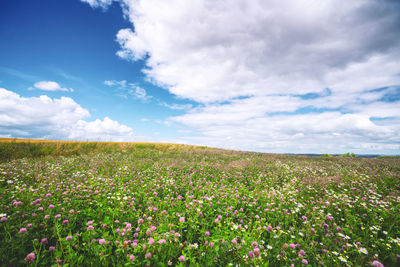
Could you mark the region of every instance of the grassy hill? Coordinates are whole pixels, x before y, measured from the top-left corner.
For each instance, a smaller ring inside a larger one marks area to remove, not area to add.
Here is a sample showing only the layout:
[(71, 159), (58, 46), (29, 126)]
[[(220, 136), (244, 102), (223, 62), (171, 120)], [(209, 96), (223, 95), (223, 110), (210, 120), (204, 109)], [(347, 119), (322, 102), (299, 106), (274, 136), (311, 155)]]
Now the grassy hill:
[(0, 143), (0, 262), (5, 265), (18, 266), (30, 263), (34, 265), (107, 266), (169, 266), (231, 266), (242, 265), (279, 266), (324, 264), (328, 266), (365, 266), (382, 263), (388, 266), (399, 265), (400, 250), (400, 158), (363, 158), (324, 156), (316, 157), (245, 152), (186, 145), (141, 143), (73, 142), (3, 139)]

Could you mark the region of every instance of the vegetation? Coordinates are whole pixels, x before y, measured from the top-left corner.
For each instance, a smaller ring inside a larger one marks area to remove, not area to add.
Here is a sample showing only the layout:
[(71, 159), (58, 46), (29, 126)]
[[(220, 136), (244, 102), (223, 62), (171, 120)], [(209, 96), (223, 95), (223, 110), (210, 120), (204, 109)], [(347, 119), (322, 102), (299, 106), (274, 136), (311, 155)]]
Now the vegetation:
[(0, 149), (8, 154), (0, 165), (0, 262), (5, 265), (19, 265), (30, 264), (34, 266), (68, 265), (73, 266), (141, 266), (145, 265), (216, 266), (256, 265), (265, 266), (316, 265), (335, 266), (398, 265), (400, 256), (400, 180), (400, 158), (369, 159), (346, 157), (315, 157), (237, 152), (219, 149), (167, 144), (158, 144), (39, 142), (11, 142), (0, 143)]

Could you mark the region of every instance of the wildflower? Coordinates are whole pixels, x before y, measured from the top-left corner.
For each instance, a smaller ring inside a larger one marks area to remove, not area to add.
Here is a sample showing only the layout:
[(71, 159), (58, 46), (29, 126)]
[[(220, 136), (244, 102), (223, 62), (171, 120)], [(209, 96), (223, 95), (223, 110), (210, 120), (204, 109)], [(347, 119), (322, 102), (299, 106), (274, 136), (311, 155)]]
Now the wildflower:
[(129, 257), (129, 261), (132, 262), (135, 260), (135, 256), (131, 254)]
[(45, 215), (44, 218), (45, 220), (46, 218), (46, 220), (50, 218), (50, 216), (49, 215)]
[(184, 262), (185, 260), (185, 258), (182, 254), (179, 258), (180, 263), (181, 262)]
[(7, 221), (8, 219), (8, 218), (4, 216), (5, 217), (1, 217), (0, 221), (3, 222)]
[(87, 228), (87, 231), (93, 230), (95, 228), (91, 225), (90, 224)]
[(42, 244), (47, 244), (48, 243), (48, 239), (46, 238), (42, 238), (41, 241)]
[(273, 231), (273, 227), (272, 226), (268, 226), (267, 229), (268, 232), (272, 232)]
[(148, 252), (147, 254), (146, 252), (145, 259), (150, 259), (152, 256), (150, 252)]
[(180, 217), (179, 222), (185, 222), (185, 217)]
[(249, 258), (254, 258), (255, 256), (253, 251), (249, 251), (248, 254)]
[(100, 245), (102, 245), (106, 243), (106, 240), (104, 239), (99, 239), (99, 241), (98, 241)]
[(31, 252), (33, 253), (30, 253), (26, 256), (25, 261), (28, 263), (32, 263), (35, 259), (35, 253)]
[(152, 238), (149, 238), (149, 245), (153, 245), (155, 242), (156, 241)]
[(295, 249), (296, 247), (296, 245), (292, 243), (289, 245), (290, 248)]
[(341, 255), (338, 259), (343, 262), (345, 263), (348, 261), (342, 256)]
[(152, 232), (156, 231), (157, 227), (156, 226), (152, 226), (151, 229)]
[(270, 251), (273, 247), (269, 245), (267, 245), (267, 249), (270, 249)]
[(145, 221), (141, 218), (139, 219), (138, 220), (138, 224), (143, 224), (144, 222)]
[(55, 250), (55, 247), (54, 246), (50, 246), (49, 249), (50, 252)]
[(53, 204), (51, 204), (47, 207), (50, 209), (51, 209), (55, 207)]
[(61, 217), (61, 214), (56, 214), (58, 215), (55, 215), (56, 220), (57, 219)]
[(259, 248), (254, 248), (253, 251), (255, 256), (258, 257), (260, 256), (260, 252)]
[(66, 239), (66, 241), (68, 241), (72, 240), (72, 236), (67, 236)]
[(87, 224), (88, 226), (93, 224), (93, 221), (88, 221)]
[(308, 263), (309, 262), (305, 259), (304, 259), (300, 262), (303, 262), (301, 263), (307, 265)]
[(368, 252), (366, 248), (359, 248), (359, 252), (363, 253), (364, 254), (368, 254)]
[(165, 239), (161, 239), (157, 242), (160, 244), (165, 244), (166, 242), (166, 240)]
[(21, 234), (23, 234), (27, 232), (27, 229), (25, 228), (21, 228), (18, 233)]
[(375, 267), (384, 267), (384, 265), (378, 261), (376, 260), (372, 262), (372, 266)]
[(67, 220), (65, 220), (61, 223), (64, 225), (68, 224), (70, 222)]
[(211, 235), (210, 234), (209, 231), (206, 231), (205, 233), (205, 237), (206, 235), (207, 237)]
[(253, 247), (256, 248), (257, 248), (259, 244), (255, 241), (253, 241), (252, 244)]

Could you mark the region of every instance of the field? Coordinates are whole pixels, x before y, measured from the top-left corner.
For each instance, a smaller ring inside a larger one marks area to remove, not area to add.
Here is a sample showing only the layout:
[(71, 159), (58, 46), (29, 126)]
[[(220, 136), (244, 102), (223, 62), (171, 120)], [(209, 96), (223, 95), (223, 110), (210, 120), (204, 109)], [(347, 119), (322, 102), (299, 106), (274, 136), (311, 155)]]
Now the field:
[(212, 148), (165, 144), (93, 143), (35, 142), (6, 140), (0, 143), (0, 218), (0, 266), (22, 266), (26, 264), (34, 266), (169, 266), (290, 266), (317, 265), (334, 266), (400, 266), (400, 158), (310, 157), (238, 152)]

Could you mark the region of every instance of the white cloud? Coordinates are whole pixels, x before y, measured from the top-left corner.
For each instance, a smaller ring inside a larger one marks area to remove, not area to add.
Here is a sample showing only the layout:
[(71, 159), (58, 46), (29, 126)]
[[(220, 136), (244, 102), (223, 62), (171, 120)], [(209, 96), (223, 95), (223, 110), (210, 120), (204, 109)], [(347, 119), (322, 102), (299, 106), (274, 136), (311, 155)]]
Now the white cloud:
[(103, 82), (103, 83), (108, 86), (118, 89), (117, 94), (119, 96), (124, 98), (128, 98), (128, 96), (131, 96), (135, 98), (143, 101), (147, 101), (153, 97), (148, 95), (145, 89), (133, 83), (129, 83), (125, 80), (118, 81), (114, 80), (107, 80)]
[(400, 84), (398, 70), (400, 66), (399, 45), (400, 34), (398, 4), (393, 1), (357, 0), (351, 2), (334, 0), (318, 1), (301, 0), (281, 1), (228, 1), (198, 0), (189, 2), (180, 0), (162, 1), (157, 0), (135, 1), (124, 1), (130, 19), (135, 27), (135, 31), (123, 28), (116, 36), (123, 49), (117, 53), (120, 57), (133, 60), (145, 59), (147, 67), (144, 71), (148, 78), (158, 85), (163, 86), (178, 96), (202, 102), (224, 101), (239, 96), (261, 96), (271, 94), (284, 94), (318, 92), (328, 87), (334, 92), (358, 92), (384, 85)]
[[(379, 125), (370, 120), (369, 115), (359, 114), (342, 114), (338, 112), (331, 112), (266, 116), (233, 119), (238, 114), (222, 113), (220, 109), (213, 112), (204, 109), (197, 112), (171, 118), (172, 121), (182, 124), (198, 133), (195, 137), (191, 136), (184, 138), (192, 143), (205, 144), (220, 147), (226, 147), (245, 150), (296, 153), (343, 153), (349, 151), (361, 153), (397, 153), (400, 148), (400, 119), (387, 125)], [(371, 144), (370, 148), (379, 147), (380, 151), (363, 146), (367, 143)]]
[(383, 101), (383, 97), (390, 93), (390, 89), (400, 85), (400, 2), (387, 0), (290, 0), (284, 1), (230, 0), (169, 0), (120, 0), (124, 13), (133, 24), (132, 29), (121, 29), (116, 36), (121, 48), (116, 54), (123, 59), (145, 61), (146, 67), (142, 70), (148, 80), (181, 98), (194, 100), (202, 105), (170, 120), (183, 126), (181, 131), (192, 130), (199, 135), (185, 138), (190, 142), (238, 149), (283, 152), (379, 152), (398, 153), (400, 145), (399, 112), (400, 101)]
[(98, 7), (106, 8), (110, 5), (112, 4), (113, 0), (82, 0), (80, 1), (88, 3), (91, 7), (95, 8)]
[(98, 119), (94, 121), (88, 122), (81, 120), (77, 121), (76, 126), (71, 131), (68, 137), (69, 139), (76, 140), (88, 139), (88, 140), (111, 141), (125, 141), (130, 139), (132, 142), (133, 136), (132, 130), (129, 126), (119, 124), (117, 121), (114, 121), (107, 117), (105, 117), (103, 121)]
[(192, 105), (190, 104), (175, 104), (177, 103), (170, 104), (163, 102), (159, 102), (159, 105), (166, 107), (173, 110), (188, 110), (192, 108)]
[(37, 82), (34, 84), (34, 88), (29, 88), (32, 89), (37, 89), (47, 91), (58, 91), (73, 92), (73, 89), (71, 88), (64, 88), (60, 86), (57, 82), (51, 81), (39, 81), (41, 82)]
[(104, 81), (104, 84), (111, 87), (116, 87), (122, 89), (126, 88), (127, 86), (127, 81), (125, 80), (120, 81), (112, 80), (108, 80)]
[(89, 112), (69, 97), (51, 98), (45, 95), (38, 97), (23, 97), (11, 91), (0, 87), (0, 135), (10, 135), (16, 137), (23, 137), (32, 138), (45, 137), (49, 139), (91, 140), (121, 141), (134, 139), (133, 130), (129, 127), (121, 124), (106, 117), (102, 120), (88, 121), (83, 120), (90, 117)]

